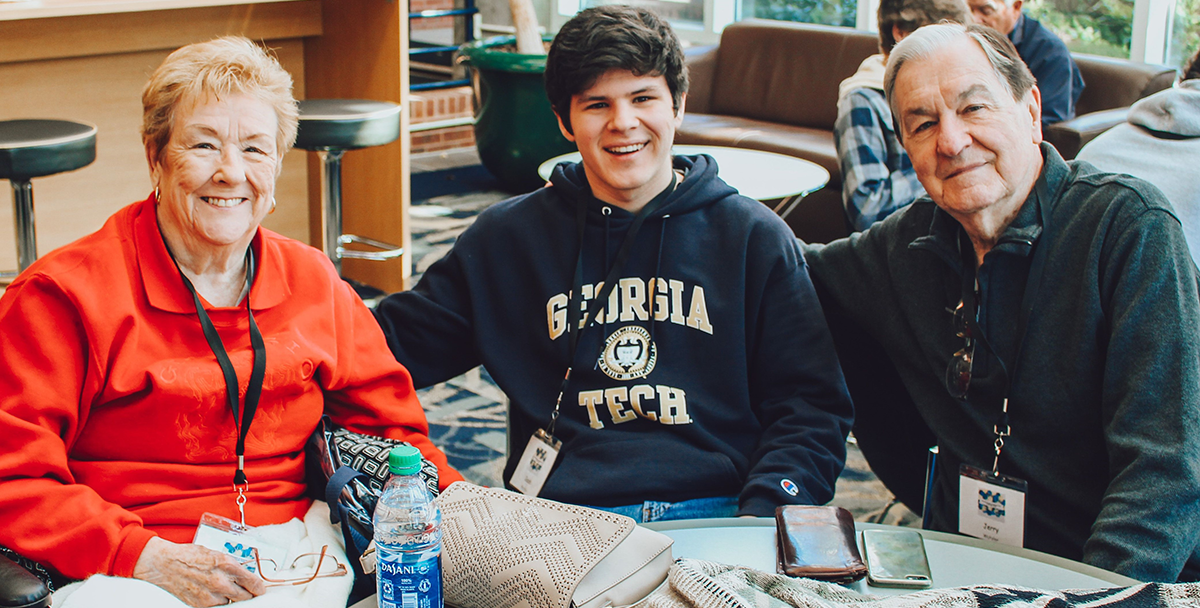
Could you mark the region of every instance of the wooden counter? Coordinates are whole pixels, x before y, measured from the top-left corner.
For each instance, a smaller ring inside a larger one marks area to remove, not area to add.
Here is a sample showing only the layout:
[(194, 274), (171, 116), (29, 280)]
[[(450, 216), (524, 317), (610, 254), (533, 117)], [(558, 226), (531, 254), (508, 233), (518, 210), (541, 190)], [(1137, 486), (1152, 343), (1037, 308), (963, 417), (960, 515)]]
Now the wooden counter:
[[(295, 78), (296, 97), (359, 97), (407, 103), (407, 3), (382, 0), (170, 0), (44, 0), (0, 4), (0, 119), (59, 118), (89, 122), (99, 126), (97, 162), (76, 172), (34, 179), (34, 190), (39, 254), (45, 253), (98, 229), (107, 217), (125, 205), (147, 196), (152, 188), (140, 138), (141, 89), (149, 75), (174, 48), (231, 33), (265, 41)], [(382, 148), (347, 152), (343, 165), (345, 230), (384, 241), (409, 244), (404, 220), (408, 203), (408, 125), (406, 112), (400, 140)], [(286, 156), (277, 187), (278, 208), (263, 224), (288, 236), (319, 246), (322, 230), (318, 163), (314, 154), (295, 149)], [(345, 274), (388, 290), (403, 289), (410, 256), (382, 263), (346, 261)], [(0, 269), (16, 268), (11, 201), (7, 187), (0, 191)]]

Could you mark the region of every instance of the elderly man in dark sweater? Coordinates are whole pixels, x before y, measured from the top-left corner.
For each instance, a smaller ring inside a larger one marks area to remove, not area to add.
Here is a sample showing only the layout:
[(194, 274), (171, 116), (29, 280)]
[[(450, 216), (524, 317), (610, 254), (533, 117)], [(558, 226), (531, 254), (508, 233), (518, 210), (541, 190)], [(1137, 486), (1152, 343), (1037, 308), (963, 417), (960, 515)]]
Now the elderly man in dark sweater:
[(828, 245), (807, 247), (805, 253), (829, 315), (847, 317), (881, 345), (907, 391), (881, 408), (860, 408), (858, 424), (864, 435), (907, 438), (891, 421), (907, 419), (925, 425), (941, 449), (928, 502), (933, 527), (1061, 555), (1143, 580), (1166, 581), (1195, 577), (1200, 568), (1200, 343), (1200, 286), (1178, 219), (1159, 190), (1130, 176), (1100, 173), (1088, 164), (1066, 162), (1041, 139), (1040, 92), (1009, 41), (987, 27), (944, 24), (921, 28), (894, 48), (885, 73), (885, 89), (904, 145), (929, 196), (866, 231)]

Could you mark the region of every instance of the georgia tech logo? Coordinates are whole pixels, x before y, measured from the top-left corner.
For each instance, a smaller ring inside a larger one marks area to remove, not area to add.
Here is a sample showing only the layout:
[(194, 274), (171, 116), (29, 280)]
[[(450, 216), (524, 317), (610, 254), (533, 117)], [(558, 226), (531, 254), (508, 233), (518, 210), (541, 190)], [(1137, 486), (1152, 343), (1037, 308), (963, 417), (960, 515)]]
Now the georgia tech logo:
[(604, 373), (615, 380), (623, 381), (646, 377), (655, 367), (657, 356), (656, 348), (647, 330), (639, 326), (626, 326), (612, 333), (606, 341), (598, 365)]

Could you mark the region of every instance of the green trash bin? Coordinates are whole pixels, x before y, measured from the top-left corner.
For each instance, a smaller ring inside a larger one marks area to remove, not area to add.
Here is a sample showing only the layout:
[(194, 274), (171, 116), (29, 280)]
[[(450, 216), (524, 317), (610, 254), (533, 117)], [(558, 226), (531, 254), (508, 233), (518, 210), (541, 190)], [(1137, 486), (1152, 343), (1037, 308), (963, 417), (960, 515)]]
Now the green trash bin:
[(577, 146), (562, 136), (544, 89), (543, 79), (546, 57), (542, 55), (528, 55), (496, 49), (507, 45), (511, 48), (515, 43), (515, 36), (501, 36), (464, 44), (459, 50), (462, 61), (474, 69), (476, 76), (477, 113), (474, 131), (478, 153), (485, 168), (509, 190), (518, 193), (529, 192), (545, 184), (536, 171), (539, 165), (550, 158), (575, 151)]

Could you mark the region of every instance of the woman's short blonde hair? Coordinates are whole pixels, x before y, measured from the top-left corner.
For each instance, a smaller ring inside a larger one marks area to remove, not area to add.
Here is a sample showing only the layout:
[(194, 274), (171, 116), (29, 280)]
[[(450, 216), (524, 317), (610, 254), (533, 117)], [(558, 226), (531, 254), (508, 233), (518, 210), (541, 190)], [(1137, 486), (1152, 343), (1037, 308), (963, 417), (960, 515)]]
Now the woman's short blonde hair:
[(271, 53), (244, 37), (226, 36), (209, 41), (187, 45), (171, 53), (151, 76), (143, 91), (143, 119), (142, 134), (145, 145), (157, 156), (169, 141), (176, 108), (182, 103), (194, 102), (206, 95), (246, 94), (262, 100), (274, 109), (278, 120), (277, 147), (280, 159), (295, 143), (298, 126), (298, 105), (292, 93), (293, 80)]

